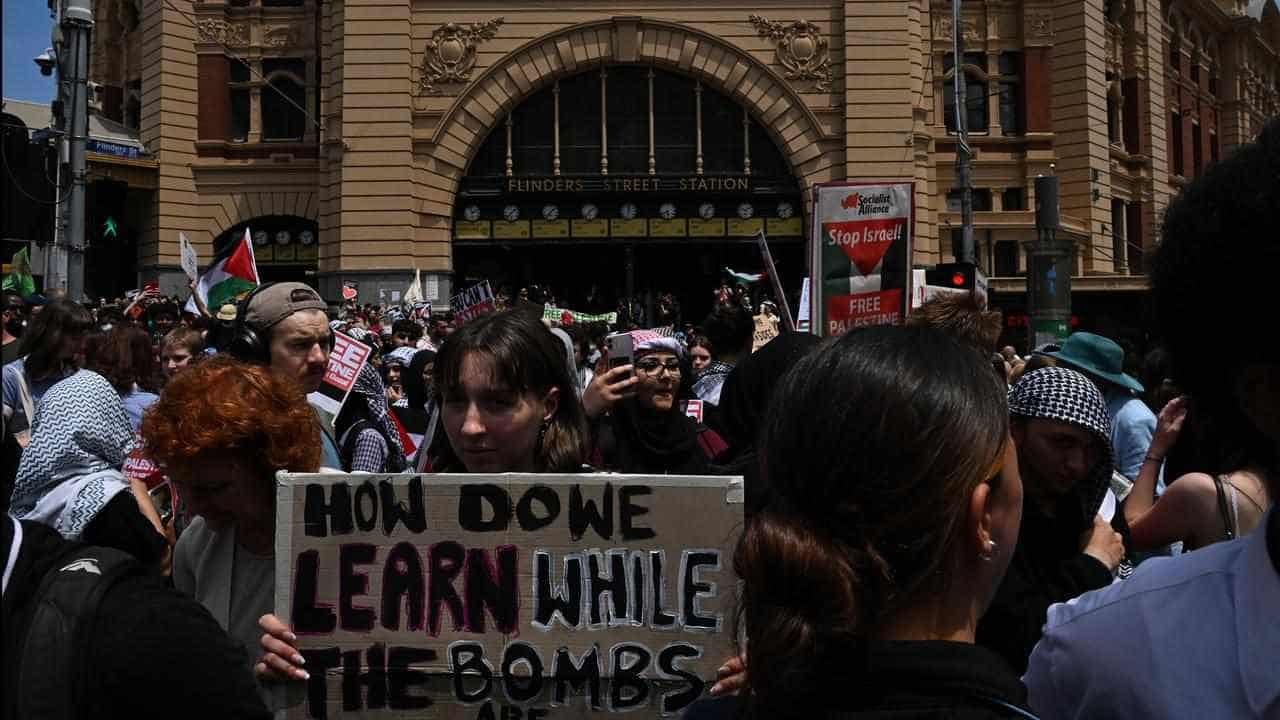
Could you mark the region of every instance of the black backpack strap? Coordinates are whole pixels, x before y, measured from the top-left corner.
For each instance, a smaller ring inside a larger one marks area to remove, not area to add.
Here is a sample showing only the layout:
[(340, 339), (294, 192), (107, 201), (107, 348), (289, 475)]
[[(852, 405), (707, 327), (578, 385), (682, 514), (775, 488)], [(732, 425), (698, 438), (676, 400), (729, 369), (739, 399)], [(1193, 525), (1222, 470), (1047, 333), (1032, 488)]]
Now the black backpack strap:
[(22, 691), (17, 703), (18, 717), (69, 720), (92, 715), (92, 709), (85, 707), (83, 696), (90, 668), (85, 667), (89, 638), (96, 620), (99, 605), (106, 591), (121, 577), (142, 570), (134, 557), (115, 549), (89, 546), (78, 546), (63, 553), (41, 580), (23, 642), (17, 685)]
[(1213, 475), (1215, 486), (1218, 507), (1225, 531), (1225, 540), (1231, 540), (1235, 538), (1234, 525), (1232, 521), (1232, 516), (1228, 506), (1223, 480), (1221, 475)]

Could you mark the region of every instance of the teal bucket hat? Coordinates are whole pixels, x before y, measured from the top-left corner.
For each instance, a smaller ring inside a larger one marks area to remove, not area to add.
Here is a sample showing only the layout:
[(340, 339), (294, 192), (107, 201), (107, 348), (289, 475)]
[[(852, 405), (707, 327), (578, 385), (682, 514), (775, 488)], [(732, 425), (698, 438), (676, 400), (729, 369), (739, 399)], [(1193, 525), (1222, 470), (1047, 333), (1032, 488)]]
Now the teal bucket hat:
[(1144, 386), (1134, 378), (1123, 372), (1124, 351), (1121, 346), (1109, 338), (1086, 332), (1077, 332), (1068, 337), (1059, 351), (1046, 354), (1071, 367), (1138, 393), (1144, 392)]

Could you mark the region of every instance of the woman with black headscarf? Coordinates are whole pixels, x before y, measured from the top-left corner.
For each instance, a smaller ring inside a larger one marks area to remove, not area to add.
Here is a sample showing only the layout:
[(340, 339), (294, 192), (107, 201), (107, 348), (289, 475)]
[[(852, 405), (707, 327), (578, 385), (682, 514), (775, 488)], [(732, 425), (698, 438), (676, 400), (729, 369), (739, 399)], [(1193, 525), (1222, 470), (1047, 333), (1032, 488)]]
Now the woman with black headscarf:
[(429, 444), (431, 438), (427, 436), (435, 406), (431, 401), (433, 372), (436, 352), (431, 350), (418, 350), (412, 357), (405, 368), (401, 371), (400, 380), (404, 393), (404, 403), (395, 405), (391, 409), (397, 419), (419, 449)]
[(385, 387), (377, 370), (366, 363), (361, 369), (347, 399), (344, 403), (335, 422), (343, 469), (349, 472), (402, 472), (407, 464), (398, 429), (390, 414)]
[(791, 368), (822, 341), (809, 333), (788, 332), (780, 335), (754, 353), (747, 356), (735, 366), (726, 379), (722, 389), (716, 427), (730, 448), (718, 461), (715, 473), (745, 476), (745, 512), (753, 514), (767, 506), (770, 494), (767, 484), (759, 471), (757, 440), (761, 429), (765, 424), (774, 389)]
[(584, 410), (593, 422), (591, 464), (598, 469), (624, 473), (697, 475), (710, 473), (712, 460), (727, 447), (716, 432), (702, 425), (686, 414), (692, 380), (689, 363), (678, 341), (646, 331), (637, 331), (633, 334), (635, 359), (633, 364), (621, 366), (595, 378), (583, 397)]

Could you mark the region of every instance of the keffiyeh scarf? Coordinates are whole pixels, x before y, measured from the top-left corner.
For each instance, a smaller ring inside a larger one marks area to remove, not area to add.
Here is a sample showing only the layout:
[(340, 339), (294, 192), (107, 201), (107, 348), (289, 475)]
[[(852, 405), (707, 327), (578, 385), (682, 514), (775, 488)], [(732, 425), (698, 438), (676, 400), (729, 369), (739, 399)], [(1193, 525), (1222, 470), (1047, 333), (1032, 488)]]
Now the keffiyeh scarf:
[(1008, 398), (1010, 414), (1033, 419), (1045, 419), (1063, 422), (1083, 428), (1096, 437), (1104, 451), (1094, 467), (1090, 469), (1086, 487), (1081, 488), (1082, 507), (1089, 519), (1098, 512), (1110, 483), (1112, 465), (1111, 430), (1108, 410), (1105, 401), (1095, 384), (1079, 372), (1061, 367), (1045, 367), (1024, 375), (1011, 389)]
[(23, 453), (15, 482), (10, 512), (17, 517), (36, 520), (54, 526), (67, 539), (78, 539), (86, 526), (117, 493), (127, 488), (127, 482), (120, 471), (134, 436), (120, 397), (104, 377), (86, 370), (82, 370), (50, 387), (36, 408), (31, 444)]
[(388, 443), (389, 456), (387, 466), (393, 468), (402, 468), (405, 464), (404, 449), (397, 427), (391, 418), (384, 384), (377, 370), (367, 363), (361, 368), (351, 392), (359, 398), (348, 398), (347, 402), (363, 402), (370, 422), (380, 429)]

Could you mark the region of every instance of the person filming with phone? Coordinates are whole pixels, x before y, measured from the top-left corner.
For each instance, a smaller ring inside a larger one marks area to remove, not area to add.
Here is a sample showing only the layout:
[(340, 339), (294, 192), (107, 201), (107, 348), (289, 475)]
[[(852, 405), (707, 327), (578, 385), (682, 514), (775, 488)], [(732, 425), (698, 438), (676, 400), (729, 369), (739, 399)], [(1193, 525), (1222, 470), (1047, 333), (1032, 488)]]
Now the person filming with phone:
[[(710, 462), (728, 447), (718, 434), (688, 416), (685, 411), (686, 401), (692, 399), (692, 372), (683, 348), (677, 340), (644, 331), (609, 336), (606, 340), (611, 369), (595, 377), (584, 393), (583, 406), (591, 425), (592, 450), (589, 462), (597, 469), (615, 472), (643, 474), (710, 474)], [(626, 363), (626, 357), (633, 354), (634, 359)]]

